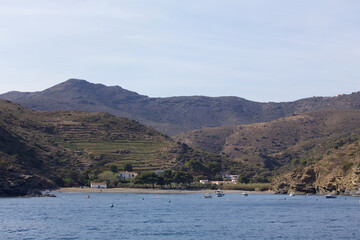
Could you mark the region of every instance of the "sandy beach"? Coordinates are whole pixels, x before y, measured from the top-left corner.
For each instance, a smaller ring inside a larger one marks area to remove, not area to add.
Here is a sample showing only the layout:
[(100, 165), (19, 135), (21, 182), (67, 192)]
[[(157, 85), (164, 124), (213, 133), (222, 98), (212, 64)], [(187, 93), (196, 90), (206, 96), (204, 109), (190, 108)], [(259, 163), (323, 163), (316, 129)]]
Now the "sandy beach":
[[(59, 188), (61, 189), (54, 190), (51, 192), (82, 193), (100, 193), (98, 192), (107, 193), (125, 193), (158, 194), (179, 194), (202, 193), (211, 193), (215, 191), (215, 190), (206, 189), (204, 190), (192, 190), (170, 189), (151, 189), (129, 188), (109, 188), (105, 189), (91, 188)], [(256, 191), (233, 190), (224, 190), (225, 193), (230, 194), (234, 194), (241, 193), (245, 192), (251, 194), (272, 194), (275, 192), (269, 191), (262, 191), (264, 192)]]

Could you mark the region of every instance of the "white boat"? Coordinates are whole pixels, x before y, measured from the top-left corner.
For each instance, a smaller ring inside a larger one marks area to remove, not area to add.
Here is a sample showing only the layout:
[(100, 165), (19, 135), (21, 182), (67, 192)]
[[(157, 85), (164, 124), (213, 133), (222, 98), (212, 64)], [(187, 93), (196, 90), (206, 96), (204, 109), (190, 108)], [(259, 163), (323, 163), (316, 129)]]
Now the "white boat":
[(289, 196), (295, 196), (295, 193), (294, 192), (290, 192)]
[(205, 193), (203, 196), (203, 198), (212, 198), (212, 195), (209, 193)]
[(327, 195), (324, 196), (327, 198), (337, 198), (337, 197), (331, 194)]
[(248, 196), (248, 193), (244, 192), (241, 194), (244, 196)]
[(218, 197), (222, 197), (226, 194), (221, 190), (219, 189), (215, 191), (215, 196)]

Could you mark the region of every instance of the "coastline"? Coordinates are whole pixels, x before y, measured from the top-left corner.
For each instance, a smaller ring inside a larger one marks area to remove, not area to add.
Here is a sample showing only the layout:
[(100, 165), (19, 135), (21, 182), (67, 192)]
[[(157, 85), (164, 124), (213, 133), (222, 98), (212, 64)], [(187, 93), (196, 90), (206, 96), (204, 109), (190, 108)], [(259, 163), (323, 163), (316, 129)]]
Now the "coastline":
[[(60, 188), (58, 189), (50, 191), (56, 193), (62, 192), (60, 193), (118, 193), (127, 193), (150, 194), (181, 194), (202, 193), (211, 193), (215, 191), (210, 189), (194, 190), (169, 189), (152, 189), (130, 188), (108, 188), (104, 189), (92, 188)], [(235, 190), (223, 190), (225, 193), (230, 194), (240, 194), (244, 192), (250, 194), (248, 193), (255, 194), (274, 194), (274, 192), (272, 191), (255, 191)]]

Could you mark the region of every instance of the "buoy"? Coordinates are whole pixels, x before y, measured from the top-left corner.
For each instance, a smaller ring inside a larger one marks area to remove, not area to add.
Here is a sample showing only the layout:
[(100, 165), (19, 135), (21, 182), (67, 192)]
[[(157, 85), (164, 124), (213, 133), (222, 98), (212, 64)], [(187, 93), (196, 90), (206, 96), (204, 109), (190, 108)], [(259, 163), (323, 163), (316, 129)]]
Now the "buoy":
[(141, 199), (144, 200), (144, 198)]
[(114, 207), (113, 203), (111, 203), (110, 206), (111, 208)]
[(159, 195), (156, 197), (159, 198)]
[(171, 201), (168, 202), (171, 203)]
[(89, 194), (88, 197), (89, 198), (90, 198)]

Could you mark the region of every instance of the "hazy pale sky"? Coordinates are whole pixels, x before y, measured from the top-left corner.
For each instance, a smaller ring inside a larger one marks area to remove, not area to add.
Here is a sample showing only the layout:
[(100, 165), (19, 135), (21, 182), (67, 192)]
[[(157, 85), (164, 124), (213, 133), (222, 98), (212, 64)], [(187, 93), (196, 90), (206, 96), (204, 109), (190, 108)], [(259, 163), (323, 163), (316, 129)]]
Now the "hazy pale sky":
[(0, 94), (11, 90), (26, 91), (36, 91), (43, 90), (71, 78), (78, 78), (111, 86), (116, 85), (152, 97), (201, 95), (210, 96), (237, 96), (256, 101), (290, 101), (313, 96), (329, 96), (360, 91), (360, 1), (356, 0), (246, 0), (140, 0), (30, 0), (0, 0)]

